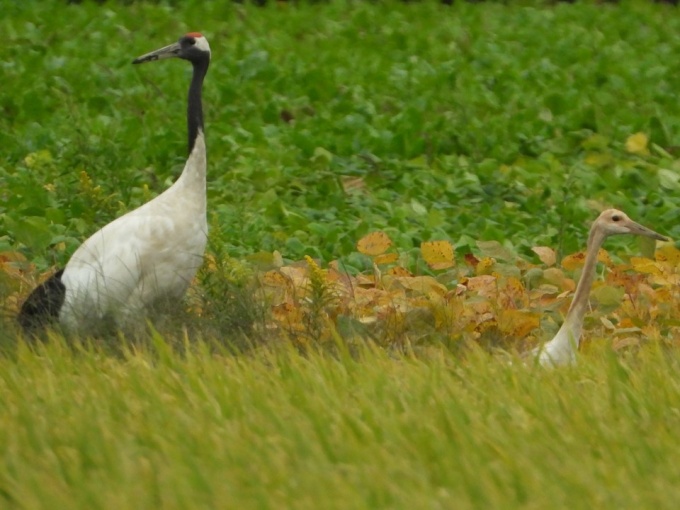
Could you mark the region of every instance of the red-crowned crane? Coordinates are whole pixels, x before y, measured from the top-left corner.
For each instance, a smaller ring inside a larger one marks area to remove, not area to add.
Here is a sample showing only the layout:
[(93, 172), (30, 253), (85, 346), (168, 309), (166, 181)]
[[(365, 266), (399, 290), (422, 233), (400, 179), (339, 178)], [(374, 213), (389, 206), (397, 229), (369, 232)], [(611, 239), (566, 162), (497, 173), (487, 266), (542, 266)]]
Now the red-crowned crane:
[(159, 301), (181, 299), (202, 262), (207, 240), (206, 195), (206, 147), (204, 137), (202, 102), (202, 86), (209, 66), (211, 53), (207, 39), (200, 33), (193, 32), (181, 37), (178, 42), (138, 57), (132, 63), (137, 64), (170, 58), (186, 59), (193, 65), (193, 75), (189, 89), (187, 115), (189, 156), (181, 175), (171, 187), (154, 199), (108, 224), (88, 238), (76, 251), (64, 268), (34, 290), (24, 303), (18, 317), (19, 323), (26, 329), (45, 324), (56, 319), (69, 330), (82, 330), (96, 325), (104, 319), (112, 319), (121, 326), (149, 311)]
[(552, 340), (532, 351), (533, 356), (537, 358), (540, 365), (549, 366), (569, 365), (576, 363), (576, 354), (580, 341), (585, 313), (591, 288), (594, 280), (598, 254), (599, 250), (606, 238), (613, 235), (626, 234), (639, 235), (666, 242), (667, 238), (633, 221), (623, 212), (613, 209), (609, 209), (602, 212), (592, 225), (588, 238), (586, 258), (580, 279), (571, 304), (564, 322), (558, 332)]

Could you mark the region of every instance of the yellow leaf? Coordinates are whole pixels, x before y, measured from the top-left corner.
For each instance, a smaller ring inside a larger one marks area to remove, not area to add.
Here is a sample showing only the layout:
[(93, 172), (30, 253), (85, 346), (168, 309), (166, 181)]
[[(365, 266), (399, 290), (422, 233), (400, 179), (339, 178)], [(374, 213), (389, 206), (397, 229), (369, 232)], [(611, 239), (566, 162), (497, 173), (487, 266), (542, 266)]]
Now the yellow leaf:
[(377, 231), (366, 235), (357, 242), (357, 249), (360, 253), (371, 256), (381, 255), (391, 246), (392, 242), (385, 232)]
[(307, 287), (309, 283), (308, 268), (303, 266), (285, 266), (279, 269), (279, 271), (281, 274), (289, 278), (289, 280), (296, 288), (303, 289)]
[(648, 138), (646, 134), (641, 132), (638, 132), (628, 137), (625, 145), (628, 152), (635, 154), (648, 155), (649, 153), (647, 146), (648, 146)]
[(376, 282), (375, 277), (372, 275), (358, 274), (356, 277), (356, 281), (358, 285), (371, 287), (375, 286)]
[(525, 311), (507, 309), (501, 311), (498, 318), (498, 326), (501, 332), (505, 335), (516, 337), (526, 337), (530, 332), (539, 327), (539, 318), (537, 314)]
[(374, 263), (377, 264), (387, 264), (395, 262), (398, 258), (400, 256), (396, 253), (383, 253), (385, 254), (377, 255), (374, 259)]
[(4, 252), (0, 252), (0, 262), (11, 261), (26, 261), (26, 256), (19, 252), (6, 251)]
[(612, 266), (613, 263), (607, 251), (601, 248), (600, 250), (599, 248), (597, 260), (602, 263), (603, 263), (608, 266)]
[(571, 291), (575, 289), (575, 284), (573, 280), (569, 278), (567, 278), (561, 270), (555, 267), (556, 268), (549, 268), (544, 271), (543, 276), (546, 281), (558, 287), (559, 291)]
[(263, 274), (261, 278), (263, 284), (268, 286), (279, 287), (284, 287), (288, 286), (291, 282), (291, 280), (280, 272), (276, 270), (272, 270)]
[(572, 271), (580, 267), (584, 264), (585, 258), (585, 253), (579, 252), (574, 254), (568, 255), (562, 259), (561, 264), (563, 268), (567, 270)]
[(304, 328), (302, 312), (299, 308), (290, 303), (285, 302), (272, 307), (272, 316), (274, 320), (281, 324), (283, 324), (295, 330), (303, 330)]
[(516, 302), (522, 299), (525, 295), (525, 287), (519, 279), (515, 277), (507, 277), (502, 287), (503, 295), (512, 302)]
[(447, 241), (431, 241), (421, 243), (421, 252), (426, 263), (433, 269), (445, 269), (455, 266), (453, 245)]
[(558, 268), (548, 268), (543, 272), (543, 276), (545, 280), (561, 288), (563, 282), (566, 278), (562, 270)]
[(464, 282), (465, 285), (469, 291), (477, 292), (480, 296), (487, 297), (496, 297), (498, 290), (496, 277), (491, 275), (482, 275), (469, 278)]
[(669, 263), (672, 267), (676, 267), (680, 266), (680, 251), (676, 247), (671, 244), (667, 244), (660, 247), (656, 252), (655, 257), (658, 262), (665, 262)]
[(216, 260), (214, 255), (210, 254), (206, 254), (205, 257), (205, 263), (209, 271), (213, 272), (217, 271), (217, 265)]
[(443, 295), (447, 292), (447, 288), (443, 284), (439, 283), (436, 279), (430, 276), (417, 276), (413, 277), (399, 278), (397, 282), (403, 288), (410, 290), (418, 291), (423, 294), (427, 294), (432, 292)]
[(480, 275), (491, 274), (491, 269), (496, 262), (495, 258), (487, 257), (482, 257), (478, 262), (475, 268), (475, 274)]
[(404, 268), (400, 266), (396, 266), (391, 268), (387, 270), (386, 274), (396, 276), (404, 276), (406, 277), (413, 276), (411, 272), (405, 268)]
[(532, 247), (532, 251), (538, 255), (541, 262), (548, 266), (553, 266), (556, 261), (556, 256), (555, 251), (551, 248), (543, 246), (536, 247)]
[(661, 275), (662, 271), (661, 270), (656, 262), (650, 259), (643, 257), (631, 257), (630, 262), (634, 270), (640, 273), (656, 275)]

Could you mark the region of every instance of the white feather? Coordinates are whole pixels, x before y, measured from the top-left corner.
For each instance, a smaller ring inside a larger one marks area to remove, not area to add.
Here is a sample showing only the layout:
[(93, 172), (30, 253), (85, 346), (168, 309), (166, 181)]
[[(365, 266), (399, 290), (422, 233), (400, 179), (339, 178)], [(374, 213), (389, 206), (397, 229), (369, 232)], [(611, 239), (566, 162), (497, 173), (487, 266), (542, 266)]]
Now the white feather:
[(195, 37), (195, 46), (199, 49), (205, 52), (210, 53), (210, 48), (209, 44), (207, 40), (204, 36), (198, 36), (200, 37)]
[(578, 347), (581, 334), (581, 327), (571, 327), (565, 322), (553, 339), (543, 345), (533, 350), (532, 356), (538, 356), (539, 365), (551, 367), (576, 364), (576, 354)]
[(180, 177), (170, 188), (156, 198), (108, 224), (85, 241), (76, 251), (66, 266), (62, 278), (66, 291), (65, 301), (59, 317), (63, 325), (73, 329), (110, 315), (122, 326), (129, 318), (143, 313), (145, 309), (161, 298), (181, 299), (201, 264), (207, 241), (206, 196), (206, 150), (203, 132), (199, 132), (192, 151)]

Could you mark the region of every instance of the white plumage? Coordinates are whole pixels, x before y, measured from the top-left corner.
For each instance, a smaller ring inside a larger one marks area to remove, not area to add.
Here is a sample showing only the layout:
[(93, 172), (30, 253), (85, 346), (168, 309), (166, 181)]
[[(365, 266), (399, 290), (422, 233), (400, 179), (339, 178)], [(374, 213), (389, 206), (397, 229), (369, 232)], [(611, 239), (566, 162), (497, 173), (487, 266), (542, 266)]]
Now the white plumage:
[(206, 203), (206, 153), (203, 133), (199, 133), (192, 152), (179, 179), (165, 192), (144, 205), (113, 221), (87, 239), (75, 252), (65, 268), (62, 279), (66, 289), (65, 300), (59, 315), (60, 322), (70, 328), (112, 313), (121, 325), (131, 317), (150, 308), (158, 299), (181, 299), (201, 264), (207, 240)]
[(104, 319), (113, 319), (119, 327), (150, 311), (159, 301), (172, 302), (182, 298), (202, 262), (207, 240), (206, 199), (206, 149), (203, 126), (202, 86), (210, 61), (210, 46), (200, 33), (189, 33), (175, 43), (137, 58), (133, 63), (141, 63), (176, 57), (192, 62), (193, 74), (188, 95), (187, 117), (189, 156), (179, 179), (166, 191), (151, 201), (110, 223), (88, 238), (75, 252), (64, 269), (34, 290), (24, 303), (18, 317), (20, 324), (29, 330), (55, 319), (70, 330), (86, 329)]

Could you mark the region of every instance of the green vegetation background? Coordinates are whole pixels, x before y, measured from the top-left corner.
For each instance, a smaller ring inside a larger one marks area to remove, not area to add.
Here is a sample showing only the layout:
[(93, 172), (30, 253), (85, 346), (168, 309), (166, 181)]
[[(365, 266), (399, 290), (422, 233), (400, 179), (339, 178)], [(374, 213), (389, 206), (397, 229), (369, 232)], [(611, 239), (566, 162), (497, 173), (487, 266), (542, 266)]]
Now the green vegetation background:
[[(205, 31), (214, 54), (206, 85), (205, 102), (210, 157), (209, 200), (214, 246), (236, 258), (277, 249), (288, 259), (299, 260), (305, 253), (328, 260), (341, 257), (350, 267), (364, 267), (365, 260), (354, 252), (357, 239), (373, 229), (385, 229), (401, 251), (415, 250), (424, 239), (451, 239), (460, 253), (475, 249), (474, 240), (498, 240), (531, 257), (530, 246), (549, 245), (567, 253), (580, 249), (598, 206), (611, 205), (624, 209), (630, 216), (674, 237), (680, 235), (680, 178), (675, 147), (680, 118), (677, 91), (680, 84), (680, 21), (674, 7), (646, 4), (515, 7), (494, 4), (474, 5), (333, 3), (308, 6), (285, 3), (262, 8), (219, 2), (183, 2), (173, 6), (146, 4), (64, 5), (60, 2), (3, 2), (1, 56), (3, 84), (0, 93), (0, 250), (21, 250), (41, 268), (63, 263), (82, 240), (100, 226), (165, 189), (181, 170), (185, 155), (185, 97), (190, 69), (178, 62), (154, 67), (131, 66), (132, 57), (173, 41), (188, 29)], [(628, 154), (623, 146), (629, 135), (642, 131), (661, 149), (648, 157)], [(359, 191), (342, 185), (355, 178)], [(63, 240), (65, 250), (51, 249)]]

